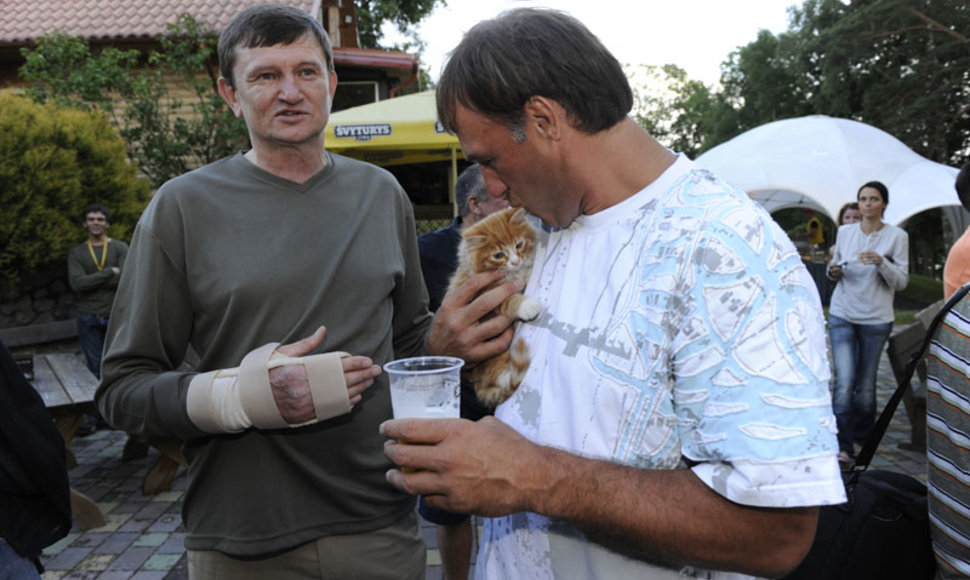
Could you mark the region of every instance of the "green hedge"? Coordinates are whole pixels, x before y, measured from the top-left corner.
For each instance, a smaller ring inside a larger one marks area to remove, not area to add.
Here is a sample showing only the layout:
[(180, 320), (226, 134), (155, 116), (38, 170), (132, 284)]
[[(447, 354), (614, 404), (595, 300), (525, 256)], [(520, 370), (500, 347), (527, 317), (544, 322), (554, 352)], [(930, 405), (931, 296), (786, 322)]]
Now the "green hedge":
[(31, 272), (50, 266), (66, 259), (67, 250), (85, 239), (80, 212), (89, 203), (102, 203), (112, 210), (109, 236), (127, 241), (148, 199), (149, 187), (127, 160), (125, 144), (103, 114), (38, 104), (8, 92), (0, 93), (0, 289), (10, 288)]

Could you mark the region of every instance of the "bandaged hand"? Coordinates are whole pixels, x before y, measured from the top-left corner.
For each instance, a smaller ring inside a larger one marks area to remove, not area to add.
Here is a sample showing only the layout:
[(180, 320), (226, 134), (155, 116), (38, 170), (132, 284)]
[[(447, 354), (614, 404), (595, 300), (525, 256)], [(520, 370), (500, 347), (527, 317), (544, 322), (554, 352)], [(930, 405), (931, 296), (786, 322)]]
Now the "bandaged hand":
[(196, 375), (190, 383), (187, 398), (188, 414), (193, 423), (202, 430), (211, 433), (235, 433), (249, 428), (272, 429), (301, 426), (318, 422), (349, 412), (381, 371), (369, 358), (337, 352), (305, 356), (321, 344), (326, 330), (322, 327), (312, 335), (289, 345), (268, 344), (247, 354), (240, 367), (213, 371)]

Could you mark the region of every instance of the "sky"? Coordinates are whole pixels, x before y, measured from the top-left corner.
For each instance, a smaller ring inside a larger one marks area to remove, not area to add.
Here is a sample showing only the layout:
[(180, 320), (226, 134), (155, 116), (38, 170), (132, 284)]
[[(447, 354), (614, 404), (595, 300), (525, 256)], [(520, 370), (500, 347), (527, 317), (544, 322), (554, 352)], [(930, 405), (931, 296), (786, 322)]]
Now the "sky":
[[(427, 45), (422, 60), (433, 79), (437, 80), (447, 54), (461, 39), (463, 33), (480, 20), (491, 18), (506, 9), (518, 6), (546, 6), (566, 11), (585, 23), (624, 65), (654, 65), (675, 64), (687, 71), (689, 77), (711, 85), (720, 79), (720, 65), (734, 49), (754, 41), (760, 28), (777, 34), (786, 30), (788, 21), (787, 7), (801, 2), (789, 0), (663, 0), (447, 0), (447, 7), (438, 6), (416, 29)], [(383, 32), (387, 42), (397, 42), (401, 38), (393, 26), (385, 25)]]

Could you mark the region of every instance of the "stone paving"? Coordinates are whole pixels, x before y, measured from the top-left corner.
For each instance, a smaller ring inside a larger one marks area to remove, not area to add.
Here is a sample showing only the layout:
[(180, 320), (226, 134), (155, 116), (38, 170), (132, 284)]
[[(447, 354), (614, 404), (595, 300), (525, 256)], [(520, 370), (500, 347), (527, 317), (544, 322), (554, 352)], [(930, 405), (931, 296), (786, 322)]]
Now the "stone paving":
[[(142, 494), (142, 478), (158, 456), (153, 448), (145, 458), (122, 462), (120, 455), (127, 436), (120, 431), (100, 431), (88, 437), (75, 439), (70, 446), (79, 463), (70, 473), (71, 485), (97, 502), (107, 517), (107, 525), (83, 533), (76, 524), (69, 535), (45, 551), (42, 559), (45, 567), (44, 580), (187, 580), (183, 543), (184, 533), (180, 514), (181, 502), (186, 483), (184, 469), (179, 469), (171, 491), (149, 496)], [(897, 412), (871, 467), (895, 470), (914, 476), (925, 482), (926, 456), (922, 453), (902, 449), (897, 445), (910, 439), (909, 421), (901, 407)], [(428, 580), (440, 580), (442, 576), (435, 528), (425, 522), (423, 530), (428, 549)], [(882, 406), (896, 386), (885, 355), (880, 366), (878, 397)]]

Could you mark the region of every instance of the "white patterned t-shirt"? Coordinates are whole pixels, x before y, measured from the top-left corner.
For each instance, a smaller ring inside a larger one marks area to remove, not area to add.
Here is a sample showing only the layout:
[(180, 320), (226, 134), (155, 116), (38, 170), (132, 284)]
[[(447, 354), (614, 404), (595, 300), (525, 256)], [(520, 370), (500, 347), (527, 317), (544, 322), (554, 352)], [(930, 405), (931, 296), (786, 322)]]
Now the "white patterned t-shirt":
[[(497, 409), (496, 416), (533, 441), (580, 455), (648, 469), (690, 468), (708, 486), (734, 502), (751, 506), (792, 507), (841, 503), (845, 497), (836, 457), (838, 448), (829, 392), (824, 322), (816, 287), (788, 238), (764, 210), (745, 195), (681, 156), (663, 175), (634, 196), (597, 214), (580, 217), (565, 230), (540, 232), (535, 262), (525, 293), (539, 300), (544, 310), (537, 320), (520, 326), (518, 333), (528, 344), (533, 358), (523, 382), (514, 395)], [(476, 575), (489, 580), (567, 578), (736, 578), (742, 576), (691, 569), (667, 570), (632, 560), (588, 541), (573, 526), (534, 513), (486, 519)]]

